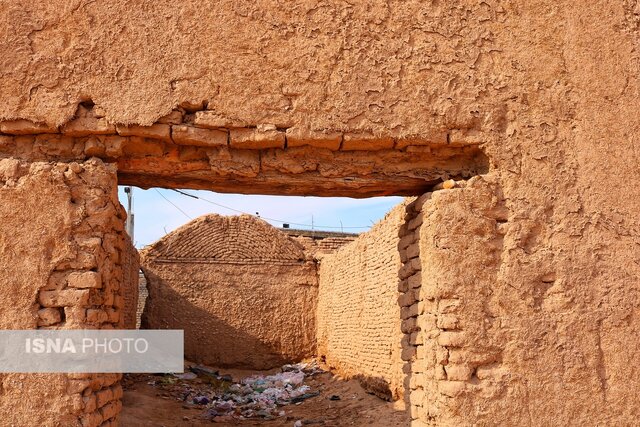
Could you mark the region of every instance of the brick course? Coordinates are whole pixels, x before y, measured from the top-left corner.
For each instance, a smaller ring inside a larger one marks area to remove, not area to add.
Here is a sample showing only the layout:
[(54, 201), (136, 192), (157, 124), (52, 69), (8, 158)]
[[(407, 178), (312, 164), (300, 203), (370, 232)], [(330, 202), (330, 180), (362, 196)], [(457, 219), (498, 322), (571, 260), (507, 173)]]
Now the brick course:
[(98, 157), (109, 162), (117, 162), (121, 185), (181, 187), (216, 189), (241, 193), (252, 192), (267, 194), (312, 194), (338, 196), (415, 195), (439, 181), (443, 175), (469, 177), (486, 170), (488, 164), (476, 141), (468, 143), (445, 143), (432, 135), (412, 138), (400, 144), (398, 138), (363, 133), (303, 130), (266, 123), (250, 123), (225, 117), (199, 103), (179, 108), (149, 125), (110, 123), (101, 109), (89, 102), (79, 104), (73, 119), (59, 127), (23, 120), (0, 121), (0, 157), (13, 157), (28, 161), (83, 161), (91, 157)]
[(320, 282), (317, 321), (318, 327), (318, 354), (332, 368), (343, 376), (359, 378), (364, 387), (386, 399), (397, 399), (403, 396), (403, 378), (401, 356), (401, 315), (398, 303), (398, 271), (401, 261), (397, 250), (398, 240), (398, 230), (402, 223), (404, 214), (404, 205), (395, 208), (368, 232), (361, 235), (354, 241), (342, 247), (332, 254), (321, 256), (319, 272)]

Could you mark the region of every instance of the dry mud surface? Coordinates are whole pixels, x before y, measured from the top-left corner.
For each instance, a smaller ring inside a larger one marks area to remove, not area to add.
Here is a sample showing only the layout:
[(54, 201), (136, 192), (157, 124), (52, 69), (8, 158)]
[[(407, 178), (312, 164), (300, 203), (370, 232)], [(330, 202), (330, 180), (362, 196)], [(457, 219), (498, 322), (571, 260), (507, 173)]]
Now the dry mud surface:
[[(444, 131), (477, 141), (490, 163), (489, 171), (466, 188), (437, 192), (424, 210), (420, 241), (421, 294), (431, 299), (430, 337), (411, 368), (438, 368), (436, 377), (411, 376), (424, 390), (412, 395), (422, 421), (444, 425), (636, 425), (640, 414), (640, 377), (638, 336), (640, 329), (640, 219), (639, 215), (640, 117), (637, 113), (640, 90), (640, 3), (636, 0), (457, 1), (287, 2), (260, 0), (253, 2), (180, 2), (160, 0), (133, 7), (130, 1), (81, 1), (15, 2), (0, 0), (1, 120), (27, 119), (52, 125), (67, 124), (81, 103), (91, 101), (109, 123), (150, 125), (176, 108), (205, 108), (231, 121), (253, 126), (268, 125), (307, 137), (313, 132), (368, 133), (381, 138), (424, 138)], [(66, 201), (44, 173), (21, 188), (4, 191), (3, 237), (25, 251), (6, 252), (3, 290), (34, 289), (47, 282), (48, 253), (61, 254), (54, 225), (67, 226), (64, 218), (46, 218), (43, 213), (66, 213)], [(12, 405), (6, 404), (9, 385), (5, 379), (1, 419), (30, 426), (59, 407), (51, 388), (37, 383), (38, 393), (21, 393)], [(28, 321), (30, 299), (5, 292), (1, 301), (7, 326), (14, 329)], [(235, 187), (256, 191), (259, 180), (254, 177)], [(161, 408), (144, 407), (147, 418), (157, 416)], [(144, 170), (149, 160), (142, 159), (132, 170)], [(130, 393), (124, 420), (131, 420)], [(263, 187), (263, 191), (284, 193), (284, 189)], [(197, 161), (210, 168), (208, 158)]]
[[(409, 425), (408, 413), (401, 409), (403, 402), (387, 402), (367, 393), (356, 380), (344, 381), (327, 372), (305, 378), (305, 384), (310, 386), (312, 391), (320, 391), (320, 395), (308, 399), (299, 404), (294, 404), (280, 407), (287, 415), (271, 420), (257, 419), (235, 420), (218, 416), (212, 420), (202, 419), (203, 409), (194, 405), (188, 405), (172, 396), (171, 387), (160, 387), (149, 384), (162, 377), (143, 374), (126, 376), (123, 409), (120, 420), (123, 427), (153, 426), (197, 426), (214, 424), (224, 426), (265, 426), (274, 427), (285, 426), (292, 427), (296, 421), (300, 420), (303, 426), (364, 426), (397, 427)], [(262, 375), (274, 373), (269, 371), (222, 370), (219, 373), (230, 375), (236, 380), (256, 374)], [(328, 399), (334, 395), (340, 396), (340, 400), (334, 401)]]

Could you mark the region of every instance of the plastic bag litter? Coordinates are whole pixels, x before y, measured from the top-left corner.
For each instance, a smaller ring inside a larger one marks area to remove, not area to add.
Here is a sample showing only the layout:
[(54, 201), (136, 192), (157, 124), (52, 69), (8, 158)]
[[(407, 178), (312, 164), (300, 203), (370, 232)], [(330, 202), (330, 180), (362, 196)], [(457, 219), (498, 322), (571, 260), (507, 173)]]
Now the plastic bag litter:
[(175, 377), (183, 380), (192, 380), (197, 378), (197, 374), (196, 374), (192, 372), (184, 372), (186, 373), (174, 374), (173, 374)]
[[(182, 387), (181, 400), (204, 407), (203, 417), (209, 419), (217, 417), (230, 417), (239, 419), (252, 418), (271, 419), (287, 415), (280, 407), (291, 404), (297, 404), (306, 399), (317, 396), (320, 392), (312, 392), (310, 387), (304, 384), (305, 377), (322, 372), (315, 363), (300, 363), (283, 366), (280, 373), (269, 375), (254, 375), (243, 379), (239, 382), (232, 382), (230, 377), (220, 375), (217, 371), (201, 365), (190, 367), (191, 372), (187, 372), (183, 374), (174, 374), (173, 379), (183, 380)], [(199, 382), (188, 382), (197, 378)]]

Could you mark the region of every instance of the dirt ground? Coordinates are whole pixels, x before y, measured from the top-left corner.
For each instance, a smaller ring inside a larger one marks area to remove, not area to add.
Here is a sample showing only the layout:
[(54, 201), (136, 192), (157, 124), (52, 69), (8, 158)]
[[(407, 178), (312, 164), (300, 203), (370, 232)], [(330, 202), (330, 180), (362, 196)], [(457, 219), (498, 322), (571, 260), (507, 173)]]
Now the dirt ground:
[[(160, 376), (144, 374), (130, 375), (125, 376), (124, 386), (123, 409), (121, 416), (121, 426), (126, 427), (149, 426), (197, 426), (214, 424), (228, 426), (265, 426), (269, 427), (292, 426), (299, 420), (303, 426), (364, 426), (397, 427), (408, 425), (408, 417), (402, 402), (387, 402), (366, 392), (356, 380), (343, 380), (326, 371), (305, 378), (304, 384), (310, 386), (312, 391), (319, 391), (319, 395), (305, 400), (300, 403), (282, 406), (285, 415), (271, 420), (259, 419), (232, 419), (228, 417), (218, 417), (207, 419), (203, 417), (204, 412), (203, 407), (184, 402), (171, 391), (171, 387), (158, 385)], [(231, 375), (234, 381), (256, 374), (267, 375), (278, 371), (219, 370), (221, 375)], [(333, 396), (338, 396), (341, 400), (329, 400)]]

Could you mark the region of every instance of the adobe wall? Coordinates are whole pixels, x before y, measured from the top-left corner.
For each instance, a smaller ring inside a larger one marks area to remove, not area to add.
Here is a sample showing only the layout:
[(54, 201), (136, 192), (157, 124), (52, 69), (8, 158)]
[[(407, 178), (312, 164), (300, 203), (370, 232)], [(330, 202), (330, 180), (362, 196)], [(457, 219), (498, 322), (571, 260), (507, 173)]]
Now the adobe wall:
[[(125, 213), (118, 203), (115, 168), (96, 160), (79, 163), (28, 163), (4, 158), (0, 163), (0, 216), (2, 220), (0, 231), (0, 282), (2, 310), (0, 329), (102, 329), (123, 327), (124, 314), (132, 310), (123, 300), (123, 258), (135, 250), (124, 233), (123, 226)], [(0, 374), (0, 417), (5, 425), (80, 426), (97, 426), (104, 422), (116, 421), (121, 405), (122, 390), (119, 384), (121, 375), (65, 374)]]
[(331, 368), (344, 377), (357, 377), (365, 388), (386, 399), (400, 399), (403, 395), (403, 384), (402, 361), (400, 357), (402, 334), (400, 328), (401, 311), (398, 302), (398, 271), (400, 267), (400, 258), (397, 250), (399, 229), (404, 219), (404, 204), (393, 209), (385, 218), (355, 240), (330, 254), (320, 256), (317, 322), (318, 356), (324, 359)]
[(141, 270), (138, 276), (138, 297), (136, 313), (136, 328), (140, 328), (142, 316), (148, 295), (147, 280)]
[(123, 309), (119, 326), (124, 329), (136, 329), (138, 318), (139, 294), (140, 257), (138, 251), (133, 245), (127, 234), (126, 244), (121, 254), (121, 261), (123, 274), (121, 295), (123, 296)]
[(208, 189), (220, 192), (363, 197), (418, 194), (445, 177), (469, 177), (488, 170), (488, 160), (478, 147), (480, 141), (466, 138), (457, 133), (410, 139), (380, 138), (361, 133), (351, 134), (339, 132), (301, 135), (277, 128), (272, 124), (240, 124), (228, 121), (203, 105), (182, 104), (150, 126), (124, 126), (109, 122), (103, 110), (90, 101), (79, 103), (72, 119), (62, 126), (52, 126), (27, 120), (0, 121), (0, 157), (14, 157), (29, 161), (54, 160), (70, 160), (81, 161), (94, 156), (118, 165), (118, 183), (146, 188), (154, 187)]
[[(312, 237), (308, 235), (301, 235), (294, 232), (285, 231), (292, 239), (301, 244), (309, 255), (314, 256), (317, 254), (326, 254), (334, 252), (343, 246), (353, 241), (357, 238), (357, 235), (332, 236)], [(311, 233), (304, 233), (307, 234), (313, 234)]]
[(315, 353), (315, 315), (317, 300), (317, 276), (315, 263), (306, 256), (301, 246), (264, 221), (248, 215), (229, 217), (208, 215), (195, 220), (163, 238), (143, 251), (142, 264), (149, 292), (142, 319), (142, 328), (157, 329), (185, 329), (185, 357), (192, 361), (222, 367), (236, 367), (252, 369), (268, 369), (311, 356)]
[[(582, 2), (559, 0), (476, 2), (375, 1), (353, 4), (331, 0), (320, 5), (295, 1), (286, 7), (272, 1), (177, 4), (160, 0), (136, 9), (127, 2), (3, 2), (0, 20), (1, 120), (26, 119), (58, 126), (73, 117), (80, 102), (91, 99), (110, 123), (150, 125), (180, 104), (205, 106), (225, 124), (283, 129), (303, 140), (334, 132), (374, 135), (375, 139), (359, 139), (357, 147), (373, 150), (397, 140), (416, 137), (421, 141), (467, 141), (489, 156), (491, 170), (470, 188), (448, 190), (431, 198), (428, 209), (430, 220), (420, 252), (434, 257), (426, 282), (461, 301), (460, 331), (467, 331), (459, 341), (444, 341), (438, 346), (464, 349), (473, 364), (474, 354), (496, 354), (499, 369), (485, 378), (499, 387), (482, 391), (481, 368), (469, 380), (453, 379), (427, 386), (429, 401), (418, 393), (413, 400), (439, 405), (415, 421), (415, 425), (574, 424), (634, 424), (639, 410), (632, 400), (638, 395), (640, 371), (627, 361), (640, 357), (635, 341), (640, 325), (638, 313), (640, 222), (638, 218), (640, 141), (639, 80), (640, 7), (636, 0)], [(390, 174), (417, 166), (406, 151), (375, 164)], [(282, 169), (303, 170), (322, 149), (299, 152), (296, 161)], [(212, 168), (208, 156), (202, 156), (195, 167), (186, 150), (173, 166)], [(411, 149), (421, 153), (421, 164), (433, 168), (425, 176), (448, 175), (451, 170), (426, 162), (425, 146)], [(240, 184), (232, 180), (226, 184), (238, 191), (257, 191), (252, 181), (264, 183), (256, 174)], [(155, 167), (142, 156), (129, 164), (129, 171)], [(497, 202), (505, 207), (497, 219), (483, 211)], [(304, 187), (308, 194), (332, 191), (330, 185)], [(238, 170), (252, 174), (260, 155), (252, 153), (250, 167)], [(230, 173), (225, 160), (214, 156), (214, 166)], [(369, 188), (389, 189), (382, 178)], [(358, 166), (369, 173), (373, 157)], [(342, 169), (334, 183), (352, 177)], [(275, 192), (287, 192), (287, 187), (270, 188)], [(39, 146), (54, 147), (42, 138)], [(185, 180), (185, 186), (204, 183)]]
[[(623, 354), (634, 353), (623, 336), (636, 336), (637, 327), (633, 318), (636, 291), (633, 281), (610, 282), (601, 290), (590, 290), (586, 282), (572, 283), (568, 278), (577, 273), (572, 266), (557, 271), (548, 264), (566, 255), (577, 262), (575, 249), (567, 253), (549, 248), (513, 270), (504, 264), (511, 257), (521, 258), (530, 248), (531, 239), (546, 241), (548, 232), (531, 224), (525, 228), (510, 221), (503, 190), (491, 176), (456, 183), (454, 187), (427, 193), (407, 206), (406, 222), (400, 233), (400, 303), (409, 316), (402, 316), (404, 373), (413, 425), (494, 425), (497, 418), (508, 425), (613, 425), (638, 416), (632, 400), (638, 386), (627, 381), (636, 372), (625, 363)], [(570, 389), (590, 399), (549, 398), (553, 396), (566, 396)], [(535, 285), (523, 288), (523, 281)]]

